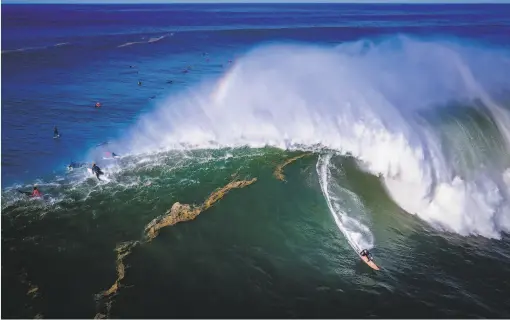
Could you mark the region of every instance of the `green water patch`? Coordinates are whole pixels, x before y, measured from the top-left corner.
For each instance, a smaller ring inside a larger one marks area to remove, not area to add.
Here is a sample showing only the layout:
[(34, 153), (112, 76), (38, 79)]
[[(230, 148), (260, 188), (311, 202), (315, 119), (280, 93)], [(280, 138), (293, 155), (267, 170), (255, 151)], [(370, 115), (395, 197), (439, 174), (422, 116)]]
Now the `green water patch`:
[(348, 188), (361, 199), (365, 207), (369, 210), (373, 223), (375, 232), (390, 229), (394, 231), (398, 229), (398, 233), (413, 232), (423, 223), (413, 215), (405, 211), (396, 204), (388, 193), (384, 185), (383, 178), (367, 172), (361, 169), (357, 160), (351, 157), (339, 157), (337, 161), (340, 162), (343, 174), (340, 178), (340, 182), (344, 187)]
[[(161, 219), (152, 221), (146, 228), (146, 237), (149, 241), (155, 238), (159, 233), (159, 228), (174, 224), (177, 222), (193, 219), (204, 210), (211, 211), (214, 207), (218, 206), (217, 201), (223, 197), (223, 193), (228, 191), (231, 188), (236, 188), (243, 187), (242, 184), (248, 185), (256, 181), (256, 177), (250, 181), (233, 181), (213, 192), (205, 201), (203, 205), (182, 205), (177, 202), (172, 206), (172, 210), (168, 214), (168, 216), (163, 216)], [(104, 298), (109, 298), (112, 294), (116, 294), (122, 285), (120, 282), (126, 277), (124, 261), (140, 242), (126, 242), (128, 243), (119, 244), (116, 249), (117, 253), (117, 271), (118, 277), (116, 282), (107, 290), (100, 294)], [(102, 317), (109, 316), (113, 301), (109, 300), (106, 304), (105, 313), (97, 313), (96, 317)], [(250, 170), (250, 174), (258, 175), (258, 169), (261, 168), (259, 161), (253, 170)], [(244, 201), (238, 205), (238, 210), (244, 210), (242, 206), (250, 205), (249, 201)], [(230, 178), (237, 177), (240, 170), (237, 170)], [(220, 230), (221, 226), (216, 227), (212, 226), (211, 230)], [(174, 212), (174, 208), (177, 211), (182, 211), (182, 219), (178, 217), (181, 213)], [(257, 198), (258, 193), (255, 193), (255, 197), (249, 198)], [(250, 223), (246, 216), (245, 222)], [(242, 185), (236, 186), (237, 182)]]
[[(19, 265), (26, 267), (28, 273), (34, 278), (33, 282), (39, 284), (39, 292), (47, 302), (43, 315), (50, 317), (89, 317), (94, 314), (95, 306), (93, 295), (116, 277), (113, 249), (120, 242), (139, 238), (143, 233), (143, 228), (149, 221), (165, 212), (178, 199), (189, 199), (193, 201), (204, 198), (194, 186), (206, 184), (212, 187), (224, 183), (224, 177), (229, 175), (235, 170), (227, 170), (223, 175), (223, 169), (205, 170), (200, 163), (170, 173), (164, 168), (160, 168), (160, 173), (153, 176), (158, 178), (149, 185), (141, 184), (128, 186), (112, 183), (96, 185), (90, 190), (88, 185), (77, 186), (73, 192), (84, 192), (89, 194), (81, 200), (73, 201), (68, 199), (55, 205), (40, 205), (21, 202), (2, 212), (3, 234), (3, 246), (11, 249), (4, 251), (4, 274), (12, 278), (19, 277)], [(118, 181), (139, 174), (140, 169), (131, 171), (127, 170), (119, 173)], [(210, 193), (212, 188), (204, 189), (203, 193)], [(212, 163), (213, 168), (224, 164)], [(185, 183), (191, 180), (197, 180), (194, 184)], [(16, 296), (9, 295), (15, 304)], [(14, 313), (13, 317), (22, 315)]]
[[(322, 193), (316, 170), (317, 154), (298, 158), (303, 152), (289, 152), (268, 148), (246, 149), (169, 153), (158, 156), (157, 165), (135, 163), (112, 175), (112, 183), (76, 186), (72, 192), (87, 195), (46, 206), (12, 206), (2, 214), (4, 252), (3, 278), (19, 279), (22, 267), (38, 290), (38, 300), (30, 300), (26, 294), (29, 286), (19, 283), (5, 301), (13, 306), (5, 315), (15, 317), (41, 314), (45, 317), (72, 317), (89, 318), (95, 315), (115, 317), (192, 317), (241, 316), (247, 312), (255, 316), (320, 316), (322, 308), (330, 311), (324, 315), (331, 316), (332, 305), (341, 305), (337, 317), (344, 315), (342, 308), (358, 308), (353, 298), (398, 291), (392, 271), (412, 269), (413, 235), (420, 230), (421, 221), (400, 209), (387, 195), (379, 178), (362, 171), (353, 158), (336, 156), (333, 160), (335, 165), (341, 167), (342, 174), (335, 178), (339, 184), (358, 195), (367, 211), (375, 241), (374, 254), (383, 271), (376, 274), (362, 263), (336, 225)], [(157, 237), (145, 243), (146, 227), (152, 220), (165, 216), (176, 202), (200, 207), (209, 197), (232, 181), (258, 178), (249, 187), (231, 190), (191, 221), (159, 229)], [(277, 180), (273, 173), (277, 167), (292, 158), (296, 159), (283, 168), (285, 181)], [(140, 241), (125, 251), (115, 252), (115, 248), (131, 241)], [(29, 313), (18, 308), (20, 304), (31, 302), (33, 307)], [(119, 269), (118, 256), (122, 256), (122, 278)]]
[[(202, 305), (222, 300), (222, 295), (228, 296), (237, 291), (238, 302), (252, 299), (269, 301), (273, 297), (276, 306), (283, 293), (291, 295), (304, 287), (313, 286), (318, 290), (330, 279), (344, 273), (338, 269), (352, 264), (341, 258), (332, 260), (331, 256), (340, 256), (345, 249), (345, 241), (332, 222), (319, 187), (312, 189), (304, 182), (303, 169), (315, 166), (315, 159), (302, 160), (286, 168), (287, 183), (283, 183), (272, 176), (274, 166), (256, 161), (250, 169), (251, 176), (258, 176), (258, 181), (246, 189), (228, 195), (191, 223), (180, 224), (161, 230), (160, 235), (147, 246), (137, 247), (126, 261), (132, 266), (125, 280), (132, 288), (123, 291), (112, 308), (112, 314), (121, 317), (138, 317), (143, 309), (145, 317), (170, 316), (205, 316), (208, 307), (186, 308), (183, 300), (192, 296)], [(140, 304), (136, 308), (130, 302), (136, 296)], [(161, 297), (153, 297), (157, 290)], [(227, 309), (223, 314), (232, 314)], [(236, 300), (230, 301), (234, 307)], [(172, 287), (176, 290), (172, 295)]]

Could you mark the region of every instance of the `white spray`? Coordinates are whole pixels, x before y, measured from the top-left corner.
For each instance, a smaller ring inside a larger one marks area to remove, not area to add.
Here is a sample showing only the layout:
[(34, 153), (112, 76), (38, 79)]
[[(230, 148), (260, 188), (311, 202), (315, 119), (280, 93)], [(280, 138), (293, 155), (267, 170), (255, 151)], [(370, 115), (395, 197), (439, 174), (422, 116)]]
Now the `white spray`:
[[(471, 181), (458, 174), (458, 169), (442, 152), (440, 140), (435, 128), (421, 122), (419, 114), (424, 111), (438, 113), (452, 101), (468, 104), (477, 99), (483, 101), (491, 113), (496, 113), (498, 129), (505, 134), (510, 128), (508, 112), (491, 99), (487, 89), (491, 92), (510, 87), (509, 79), (505, 75), (510, 74), (509, 54), (503, 51), (438, 41), (419, 41), (404, 37), (399, 37), (376, 43), (361, 41), (330, 48), (296, 45), (270, 46), (256, 49), (237, 62), (231, 71), (212, 89), (196, 89), (194, 97), (186, 93), (179, 97), (174, 97), (157, 112), (146, 117), (134, 131), (129, 142), (135, 152), (147, 152), (165, 148), (207, 148), (245, 146), (260, 147), (269, 145), (282, 148), (310, 149), (318, 145), (356, 156), (372, 174), (381, 174), (390, 196), (404, 209), (438, 227), (464, 235), (475, 234), (499, 239), (501, 232), (510, 231), (510, 208), (507, 199), (509, 189), (510, 175), (497, 168), (488, 169), (480, 168)], [(476, 146), (472, 146), (472, 154), (478, 153)], [(320, 172), (328, 172), (322, 165)]]

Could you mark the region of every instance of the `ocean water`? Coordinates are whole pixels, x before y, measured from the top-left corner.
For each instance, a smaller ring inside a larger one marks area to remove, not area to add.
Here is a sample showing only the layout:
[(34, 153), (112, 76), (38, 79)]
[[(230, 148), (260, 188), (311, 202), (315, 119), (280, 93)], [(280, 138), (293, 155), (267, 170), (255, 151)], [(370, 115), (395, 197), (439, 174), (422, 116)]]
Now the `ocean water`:
[[(2, 5), (2, 318), (44, 317), (48, 318), (299, 317), (423, 317), (510, 318), (510, 42), (510, 5), (423, 5), (241, 4), (180, 5)], [(84, 169), (65, 170), (70, 161), (97, 163), (105, 173), (101, 182)], [(360, 260), (358, 252), (369, 248), (380, 271), (374, 271)], [(45, 197), (34, 200), (18, 192), (36, 184)], [(53, 140), (53, 126), (57, 125), (62, 137)], [(119, 159), (106, 159), (107, 151), (119, 154)]]

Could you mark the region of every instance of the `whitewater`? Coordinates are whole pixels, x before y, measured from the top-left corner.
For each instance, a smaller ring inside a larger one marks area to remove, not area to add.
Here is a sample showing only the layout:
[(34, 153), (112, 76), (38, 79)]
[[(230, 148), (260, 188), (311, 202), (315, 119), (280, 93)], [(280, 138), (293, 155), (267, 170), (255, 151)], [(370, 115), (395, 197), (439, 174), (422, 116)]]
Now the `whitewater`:
[[(124, 153), (141, 154), (164, 150), (202, 149), (246, 146), (257, 148), (268, 146), (293, 150), (312, 150), (323, 154), (317, 164), (317, 170), (324, 195), (335, 221), (354, 249), (372, 248), (375, 241), (368, 227), (355, 215), (347, 216), (335, 199), (333, 178), (330, 174), (330, 157), (334, 155), (349, 155), (358, 159), (360, 168), (380, 177), (390, 197), (409, 214), (414, 214), (438, 229), (463, 235), (476, 235), (499, 239), (502, 232), (510, 232), (510, 174), (508, 158), (510, 135), (510, 116), (504, 104), (506, 97), (505, 89), (509, 87), (510, 57), (508, 51), (456, 40), (426, 40), (400, 36), (375, 40), (362, 40), (329, 47), (291, 43), (262, 45), (241, 56), (223, 77), (206, 81), (196, 88), (168, 98), (156, 111), (144, 116), (125, 138), (115, 143)], [(473, 110), (493, 125), (492, 136), (480, 125), (469, 126), (458, 120), (440, 127), (444, 111), (461, 112)]]

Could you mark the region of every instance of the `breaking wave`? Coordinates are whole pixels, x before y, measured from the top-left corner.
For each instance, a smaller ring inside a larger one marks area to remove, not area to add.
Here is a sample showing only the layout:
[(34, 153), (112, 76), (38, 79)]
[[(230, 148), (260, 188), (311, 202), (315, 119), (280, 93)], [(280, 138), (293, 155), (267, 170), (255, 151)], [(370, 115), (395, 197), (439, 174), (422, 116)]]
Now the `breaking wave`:
[[(505, 50), (451, 40), (419, 40), (402, 36), (372, 41), (366, 40), (342, 44), (333, 48), (298, 44), (269, 45), (256, 48), (237, 61), (223, 78), (176, 97), (171, 97), (156, 111), (143, 117), (124, 141), (117, 143), (131, 146), (126, 152), (143, 153), (165, 149), (210, 148), (249, 146), (254, 148), (272, 146), (285, 149), (327, 150), (356, 157), (361, 168), (381, 177), (389, 195), (400, 207), (441, 229), (463, 235), (478, 235), (499, 239), (502, 232), (510, 232), (510, 209), (508, 199), (510, 184), (510, 164), (508, 160), (510, 120), (505, 104), (508, 100), (510, 54)], [(317, 173), (326, 175), (328, 161), (322, 160)], [(331, 190), (326, 190), (325, 197), (331, 197)]]

